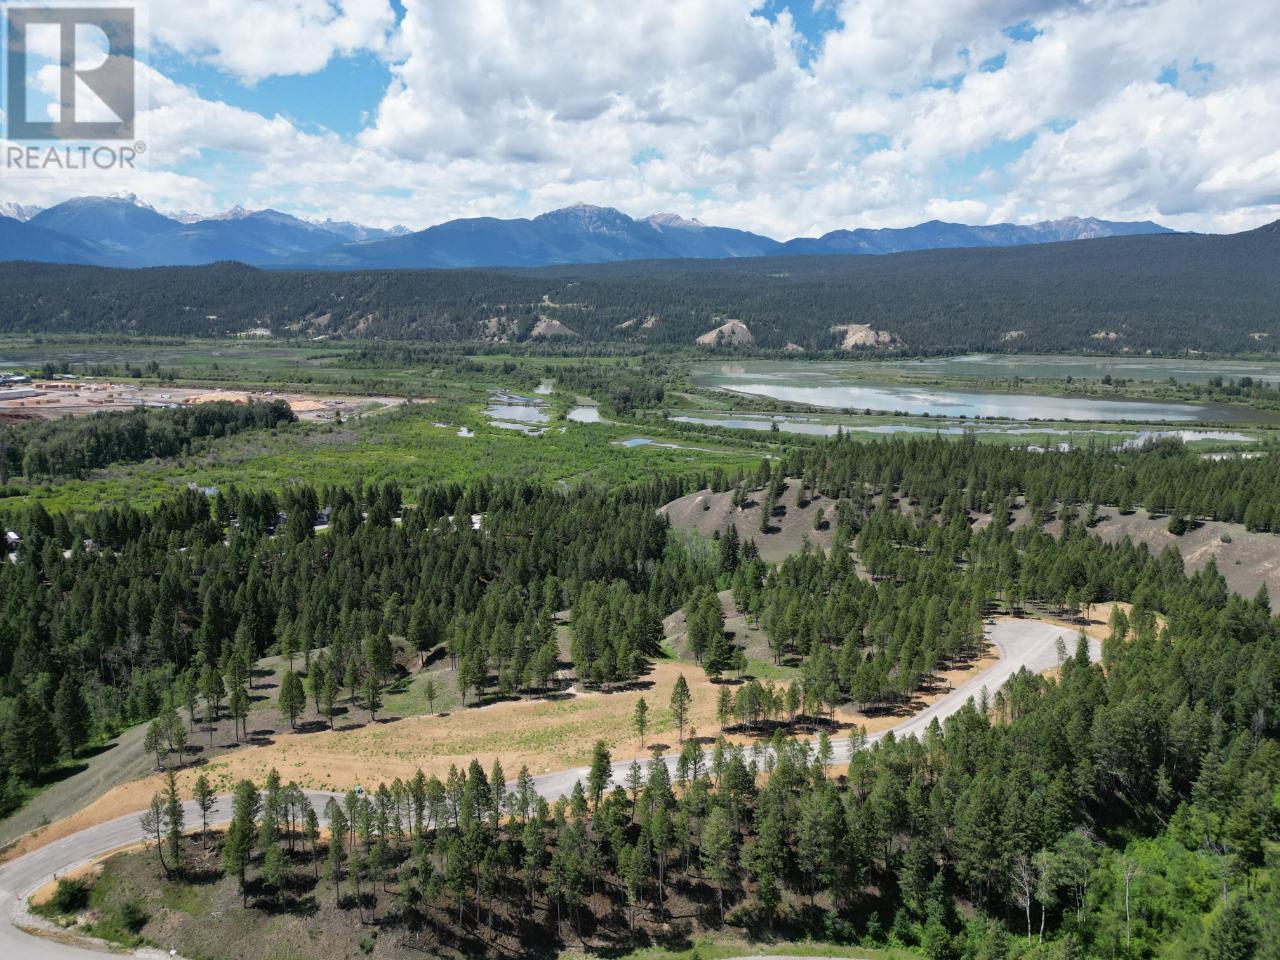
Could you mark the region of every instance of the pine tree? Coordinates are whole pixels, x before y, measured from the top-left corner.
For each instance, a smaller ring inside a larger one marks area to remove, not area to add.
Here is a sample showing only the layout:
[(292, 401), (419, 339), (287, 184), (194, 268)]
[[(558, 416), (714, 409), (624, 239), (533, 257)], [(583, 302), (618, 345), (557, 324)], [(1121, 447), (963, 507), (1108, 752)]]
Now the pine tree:
[(172, 871), (179, 874), (182, 870), (182, 839), (185, 816), (183, 804), (177, 788), (175, 771), (171, 769), (166, 774), (164, 797), (164, 820), (166, 835), (165, 840)]
[(370, 721), (376, 720), (376, 712), (382, 707), (381, 690), (376, 674), (370, 673), (365, 679), (362, 690), (365, 708), (369, 712)]
[(200, 684), (201, 692), (206, 704), (205, 721), (208, 726), (210, 746), (213, 744), (214, 728), (219, 719), (221, 702), (226, 693), (224, 684), (221, 674), (210, 665), (206, 665), (202, 671)]
[(598, 811), (601, 798), (611, 779), (611, 756), (603, 740), (597, 740), (593, 749), (593, 754), (588, 776), (588, 787), (591, 795), (593, 812)]
[(193, 786), (193, 798), (201, 815), (201, 840), (207, 844), (209, 814), (216, 802), (216, 795), (206, 775), (202, 772), (197, 778)]
[(353, 657), (347, 661), (344, 678), (344, 685), (348, 691), (349, 700), (355, 701), (357, 690), (360, 684), (360, 677), (359, 668), (355, 658)]
[(301, 679), (290, 669), (284, 675), (281, 681), (278, 697), (278, 706), (281, 714), (288, 719), (292, 728), (296, 728), (296, 721), (305, 708), (306, 704), (306, 696)]
[(1252, 960), (1258, 945), (1258, 931), (1256, 923), (1241, 897), (1236, 896), (1220, 909), (1210, 925), (1208, 936), (1208, 948), (1205, 955), (1208, 960)]
[(725, 916), (724, 901), (724, 886), (732, 874), (732, 862), (734, 843), (731, 823), (723, 808), (718, 805), (713, 807), (708, 814), (703, 827), (700, 845), (700, 855), (703, 872), (716, 884), (721, 923), (723, 925)]
[(53, 722), (63, 753), (73, 758), (88, 741), (90, 720), (89, 709), (79, 685), (69, 670), (63, 676), (54, 698)]
[(278, 906), (283, 905), (284, 893), (288, 879), (288, 867), (284, 849), (278, 841), (274, 841), (267, 846), (264, 853), (262, 868), (262, 876), (267, 885), (275, 891)]
[(648, 709), (647, 704), (644, 698), (640, 697), (637, 701), (633, 714), (632, 723), (637, 735), (640, 747), (643, 748), (645, 743), (645, 739), (648, 723)]
[(188, 746), (188, 739), (187, 726), (175, 715), (175, 722), (171, 729), (170, 739), (172, 744), (173, 750), (178, 754), (178, 762), (181, 767), (185, 762), (185, 752)]
[(635, 845), (625, 843), (618, 852), (618, 873), (623, 883), (627, 899), (629, 929), (634, 937), (635, 928), (634, 913), (642, 894), (645, 868), (644, 857)]
[(763, 534), (769, 533), (771, 526), (771, 522), (775, 506), (775, 501), (771, 491), (764, 498), (761, 508), (759, 526), (759, 531)]
[(237, 784), (233, 801), (233, 815), (225, 835), (222, 856), (222, 861), (224, 872), (237, 878), (243, 904), (247, 906), (247, 872), (256, 835), (256, 818), (259, 812), (260, 798), (257, 790), (251, 781), (243, 780)]
[(299, 650), (299, 645), (295, 624), (291, 621), (285, 627), (280, 639), (280, 655), (287, 659), (289, 672), (293, 672), (293, 661)]
[(719, 569), (725, 573), (731, 573), (737, 569), (740, 560), (739, 545), (739, 539), (735, 525), (731, 522), (726, 525), (719, 541)]
[(325, 686), (328, 680), (329, 672), (325, 658), (318, 656), (309, 667), (306, 679), (306, 685), (317, 713), (323, 715), (322, 703)]
[(58, 750), (58, 740), (51, 718), (39, 700), (24, 691), (13, 701), (4, 731), (3, 753), (14, 770), (27, 781), (34, 782), (55, 761)]
[(406, 638), (411, 647), (420, 654), (420, 665), (425, 665), (427, 655), (438, 643), (435, 627), (434, 619), (428, 606), (425, 593), (418, 596), (413, 605), (407, 630)]
[(350, 826), (341, 804), (334, 798), (330, 798), (326, 805), (325, 814), (330, 826), (330, 838), (327, 854), (325, 876), (334, 884), (335, 902), (341, 903), (341, 883), (343, 866), (346, 860), (346, 853), (343, 840)]
[(672, 830), (669, 812), (664, 804), (658, 804), (651, 812), (648, 823), (650, 840), (653, 849), (656, 885), (659, 895), (659, 907), (658, 916), (661, 920), (665, 912), (665, 883), (667, 866), (672, 837)]
[(331, 730), (334, 726), (334, 718), (338, 694), (338, 685), (336, 673), (331, 670), (327, 672), (321, 697), (321, 709), (324, 716), (328, 719)]
[(733, 698), (728, 686), (721, 686), (718, 696), (717, 709), (717, 718), (722, 733), (730, 723), (733, 717)]
[(144, 835), (155, 847), (159, 864), (167, 877), (169, 873), (169, 866), (164, 855), (165, 813), (165, 803), (160, 793), (153, 793), (147, 809), (139, 816), (139, 825)]
[(314, 808), (309, 802), (304, 801), (305, 805), (303, 835), (311, 851), (311, 857), (315, 874), (318, 879), (319, 873), (318, 846), (320, 835), (320, 829), (318, 817)]
[(189, 732), (194, 733), (199, 695), (199, 678), (192, 666), (184, 672), (180, 680), (179, 697), (188, 714), (188, 722)]
[(686, 681), (682, 673), (678, 677), (673, 689), (670, 702), (672, 713), (678, 728), (680, 742), (683, 742), (683, 730), (688, 718), (688, 713), (692, 702), (692, 698)]
[(428, 677), (425, 682), (423, 689), (423, 694), (428, 703), (429, 712), (434, 713), (434, 701), (438, 695), (434, 678)]
[(257, 652), (250, 625), (247, 619), (242, 619), (236, 629), (233, 647), (233, 660), (238, 661), (243, 674), (243, 682), (247, 684), (248, 689), (253, 690), (253, 666), (257, 659)]
[(532, 818), (526, 823), (522, 837), (523, 855), (522, 868), (524, 875), (525, 888), (529, 909), (533, 909), (536, 895), (541, 885), (541, 873), (545, 860), (545, 843), (542, 824), (537, 818)]
[(364, 649), (365, 666), (372, 675), (376, 677), (379, 684), (385, 684), (392, 674), (395, 667), (394, 654), (390, 639), (385, 628), (380, 628), (366, 638)]
[(164, 767), (164, 758), (167, 751), (167, 746), (163, 726), (158, 719), (153, 719), (147, 728), (143, 742), (144, 751), (154, 755), (156, 768)]
[(244, 687), (237, 685), (232, 688), (229, 700), (229, 709), (232, 717), (237, 741), (239, 741), (242, 728), (247, 739), (247, 720), (250, 709), (249, 695)]

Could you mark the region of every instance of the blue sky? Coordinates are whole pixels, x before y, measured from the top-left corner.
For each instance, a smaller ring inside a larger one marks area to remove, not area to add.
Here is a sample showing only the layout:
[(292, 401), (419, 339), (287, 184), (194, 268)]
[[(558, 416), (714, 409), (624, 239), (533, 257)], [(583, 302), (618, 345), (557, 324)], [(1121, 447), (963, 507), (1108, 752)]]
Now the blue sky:
[(222, 102), (241, 109), (266, 116), (281, 114), (302, 128), (311, 131), (327, 129), (350, 139), (356, 136), (374, 114), (392, 79), (388, 64), (370, 53), (362, 53), (333, 58), (322, 70), (306, 75), (269, 76), (250, 85), (206, 62), (183, 58), (160, 50), (152, 63), (175, 81), (189, 86), (203, 98)]
[(1241, 0), (1226, 18), (1206, 0), (691, 0), (676, 4), (608, 5), (581, 0), (437, 2), (433, 0), (206, 0), (203, 4), (150, 3), (150, 47), (144, 70), (152, 108), (144, 115), (150, 166), (134, 175), (0, 183), (0, 201), (45, 204), (76, 194), (132, 192), (161, 209), (211, 213), (234, 205), (271, 206), (304, 215), (418, 228), (463, 215), (526, 216), (579, 200), (611, 205), (637, 216), (661, 210), (784, 237), (844, 227), (902, 225), (935, 218), (978, 223), (1092, 215), (1117, 219), (1153, 219), (1186, 229), (1236, 230), (1280, 218), (1280, 43), (1269, 3)]

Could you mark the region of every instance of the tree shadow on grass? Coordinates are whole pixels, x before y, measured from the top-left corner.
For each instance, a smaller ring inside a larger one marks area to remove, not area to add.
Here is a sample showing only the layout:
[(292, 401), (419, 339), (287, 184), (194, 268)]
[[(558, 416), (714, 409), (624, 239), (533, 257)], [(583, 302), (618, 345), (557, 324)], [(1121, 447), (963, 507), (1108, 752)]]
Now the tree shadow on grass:
[(220, 882), (224, 875), (220, 869), (210, 868), (187, 869), (183, 872), (182, 879), (185, 883), (194, 886), (209, 886)]
[(91, 746), (81, 749), (77, 755), (77, 759), (84, 760), (88, 760), (108, 752), (114, 749), (118, 746), (118, 741), (113, 740), (106, 743)]
[(448, 655), (448, 651), (444, 645), (439, 645), (428, 652), (425, 657), (420, 659), (419, 673), (428, 671), (436, 664), (445, 659)]
[(88, 764), (83, 762), (73, 762), (64, 764), (46, 771), (38, 778), (37, 783), (41, 786), (49, 786), (70, 778), (88, 769)]

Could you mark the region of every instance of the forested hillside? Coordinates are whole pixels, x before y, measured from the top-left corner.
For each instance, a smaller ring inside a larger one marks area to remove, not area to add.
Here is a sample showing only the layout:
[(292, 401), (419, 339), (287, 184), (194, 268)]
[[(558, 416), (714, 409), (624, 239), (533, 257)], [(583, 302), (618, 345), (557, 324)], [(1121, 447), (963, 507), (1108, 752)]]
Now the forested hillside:
[(245, 780), (237, 786), (235, 819), (213, 852), (157, 829), (155, 849), (167, 883), (212, 872), (242, 899), (232, 908), (280, 923), (302, 903), (377, 926), (386, 940), (406, 949), (554, 951), (577, 944), (616, 949), (703, 927), (735, 926), (767, 940), (775, 936), (918, 948), (930, 960), (1068, 956), (1274, 958), (1280, 879), (1263, 857), (1277, 838), (1273, 796), (1279, 779), (1273, 707), (1237, 690), (1274, 692), (1280, 636), (1266, 606), (1222, 596), (1212, 577), (1187, 581), (1172, 569), (1150, 581), (1169, 624), (1162, 630), (1148, 608), (1114, 619), (1103, 668), (1078, 650), (1052, 679), (1020, 674), (993, 702), (973, 703), (920, 739), (887, 739), (854, 756), (845, 777), (833, 777), (825, 765), (823, 740), (815, 746), (775, 736), (768, 754), (718, 740), (709, 758), (690, 740), (671, 775), (666, 764), (634, 762), (625, 781), (609, 787), (609, 753), (599, 744), (589, 774), (568, 797), (550, 806), (534, 793), (531, 772), (473, 763), (443, 779), (421, 775), (329, 801), (325, 812), (335, 834), (324, 842), (300, 792), (273, 773), (261, 787)]
[[(612, 491), (544, 489), (520, 484), (426, 485), (407, 506), (395, 486), (182, 496), (148, 515), (125, 509), (51, 518), (37, 509), (26, 518), (16, 562), (0, 564), (1, 744), (10, 794), (105, 731), (156, 716), (150, 741), (161, 760), (201, 717), (242, 716), (255, 657), (277, 651), (292, 663), (280, 683), (280, 709), (331, 716), (339, 698), (376, 717), (381, 689), (398, 668), (392, 641), (457, 661), (463, 694), (513, 696), (558, 682), (562, 669), (601, 689), (634, 679), (657, 652), (660, 615), (685, 605), (694, 651), (712, 677), (742, 670), (712, 592), (727, 583), (782, 657), (801, 663), (795, 682), (722, 684), (720, 726), (724, 734), (772, 736), (772, 752), (687, 740), (674, 771), (636, 763), (626, 782), (610, 789), (603, 745), (580, 788), (552, 807), (535, 797), (527, 769), (508, 783), (500, 765), (393, 783), (329, 806), (336, 839), (324, 840), (288, 783), (239, 784), (232, 827), (209, 847), (181, 836), (181, 820), (159, 795), (150, 817), (164, 885), (191, 875), (237, 890), (230, 908), (280, 917), (296, 910), (347, 913), (406, 943), (478, 951), (521, 944), (616, 946), (663, 932), (670, 921), (918, 947), (932, 960), (1022, 955), (1248, 959), (1273, 941), (1278, 880), (1265, 858), (1277, 839), (1280, 631), (1265, 599), (1232, 596), (1213, 567), (1187, 578), (1177, 552), (1104, 544), (1087, 530), (1089, 504), (1130, 499), (1210, 515), (1280, 500), (1280, 475), (1265, 460), (1206, 463), (1170, 444), (1135, 452), (1026, 453), (934, 439), (864, 443), (838, 437), (762, 466), (754, 476), (709, 475)], [(888, 739), (854, 756), (843, 778), (823, 764), (825, 746), (788, 742), (790, 730), (823, 728), (835, 703), (892, 704), (950, 656), (972, 649), (987, 611), (1030, 604), (1067, 613), (1107, 600), (1133, 603), (1132, 613), (1114, 612), (1101, 666), (1081, 647), (1052, 678), (1024, 674), (915, 741)], [(749, 543), (725, 537), (711, 550), (674, 535), (654, 507), (697, 485), (774, 502), (787, 483), (834, 498), (835, 549), (765, 566)], [(1006, 523), (1015, 496), (1065, 521), (1060, 537)], [(571, 662), (562, 662), (551, 617), (570, 608)], [(115, 886), (102, 893), (98, 909), (121, 912)], [(994, 523), (970, 525), (969, 510), (992, 510)]]
[(239, 265), (124, 271), (78, 266), (0, 264), (0, 330), (28, 332), (111, 332), (221, 336), (264, 326), (281, 336), (292, 334), (438, 340), (528, 340), (543, 316), (561, 321), (573, 341), (691, 347), (695, 339), (732, 317), (747, 323), (758, 349), (838, 350), (843, 336), (838, 325), (865, 324), (888, 335), (879, 348), (924, 353), (973, 350), (1210, 352), (1274, 352), (1280, 338), (1280, 223), (1231, 236), (1168, 235), (1109, 238), (1008, 249), (926, 251), (880, 257), (804, 257), (695, 261), (656, 261), (522, 271), (453, 271), (265, 272)]
[[(986, 604), (1037, 601), (1068, 610), (1117, 598), (1158, 606), (1159, 583), (1182, 573), (1176, 552), (1156, 559), (1125, 542), (1108, 546), (1086, 533), (1094, 504), (1145, 505), (1191, 523), (1200, 516), (1241, 520), (1262, 531), (1279, 527), (1280, 477), (1274, 459), (1206, 463), (1172, 443), (1137, 452), (1024, 453), (938, 439), (866, 443), (841, 437), (763, 464), (754, 477), (716, 473), (608, 492), (585, 489), (570, 493), (522, 485), (425, 486), (407, 509), (395, 485), (318, 490), (298, 483), (277, 491), (185, 492), (148, 514), (125, 507), (51, 517), (37, 506), (13, 524), (22, 540), (11, 563), (0, 564), (0, 741), (7, 770), (34, 782), (63, 753), (73, 753), (95, 737), (181, 706), (194, 717), (197, 698), (216, 717), (257, 658), (270, 651), (300, 654), (317, 708), (343, 690), (372, 712), (391, 675), (390, 636), (425, 654), (439, 650), (453, 658), (462, 695), (515, 695), (546, 689), (561, 668), (594, 685), (633, 680), (659, 648), (661, 618), (684, 605), (697, 610), (708, 588), (729, 586), (769, 632), (777, 654), (801, 658), (805, 712), (820, 713), (842, 702), (887, 703), (909, 694), (938, 665), (973, 648)], [(831, 498), (839, 546), (828, 561), (800, 557), (771, 572), (748, 543), (724, 542), (717, 556), (672, 535), (654, 510), (696, 484), (764, 500), (767, 515), (788, 481)], [(1008, 528), (1010, 508), (1023, 498), (1041, 520), (1055, 511), (1068, 530), (1060, 540)], [(713, 617), (695, 651), (718, 674), (742, 668)], [(567, 665), (554, 638), (553, 613), (572, 608), (573, 642)], [(59, 744), (48, 717), (78, 715)], [(996, 521), (979, 532), (968, 523), (971, 510), (991, 512)], [(846, 554), (851, 545), (875, 583), (863, 581)], [(910, 520), (896, 499), (911, 503)]]

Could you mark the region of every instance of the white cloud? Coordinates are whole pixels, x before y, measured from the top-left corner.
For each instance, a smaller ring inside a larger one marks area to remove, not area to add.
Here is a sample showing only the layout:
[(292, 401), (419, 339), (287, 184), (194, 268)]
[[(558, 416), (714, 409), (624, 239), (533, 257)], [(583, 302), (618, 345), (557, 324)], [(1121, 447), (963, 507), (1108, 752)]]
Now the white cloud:
[[(188, 208), (243, 202), (383, 224), (421, 226), (459, 216), (529, 216), (578, 199), (615, 206), (637, 216), (661, 209), (780, 236), (819, 233), (840, 227), (904, 225), (932, 217), (974, 222), (1079, 215), (1157, 219), (1183, 229), (1236, 229), (1275, 219), (1280, 201), (1280, 58), (1269, 2), (1242, 0), (1226, 15), (1208, 0), (846, 0), (829, 3), (841, 26), (825, 36), (806, 65), (792, 20), (757, 17), (758, 0), (706, 0), (677, 4), (602, 4), (579, 0), (442, 2), (405, 0), (406, 16), (397, 28), (388, 0), (216, 0), (201, 7), (171, 4), (152, 12), (153, 35), (188, 56), (204, 58), (250, 82), (272, 74), (314, 72), (335, 56), (371, 50), (389, 61), (388, 91), (366, 128), (352, 140), (299, 130), (293, 123), (209, 101), (159, 75), (152, 80), (153, 181)], [(1032, 39), (1014, 39), (1005, 29), (1026, 20), (1035, 25)], [(1176, 70), (1176, 86), (1156, 82)]]
[(389, 49), (389, 32), (394, 28), (395, 16), (389, 0), (200, 0), (195, 3), (166, 0), (149, 5), (151, 39), (185, 56), (206, 60), (249, 83), (274, 75), (311, 74), (323, 68), (332, 58), (367, 50), (380, 53)]

